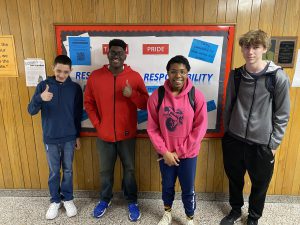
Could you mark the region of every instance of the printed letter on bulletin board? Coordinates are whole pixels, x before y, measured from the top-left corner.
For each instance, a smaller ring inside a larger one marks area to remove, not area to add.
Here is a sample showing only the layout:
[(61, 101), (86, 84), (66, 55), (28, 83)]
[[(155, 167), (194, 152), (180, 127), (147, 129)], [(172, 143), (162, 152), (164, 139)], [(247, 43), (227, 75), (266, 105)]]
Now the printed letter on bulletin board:
[[(57, 54), (66, 54), (72, 59), (73, 65), (73, 70), (71, 74), (71, 78), (82, 86), (83, 91), (85, 88), (86, 82), (91, 72), (99, 68), (108, 63), (107, 54), (109, 41), (115, 38), (124, 40), (128, 44), (126, 64), (130, 65), (133, 69), (140, 73), (150, 95), (159, 85), (163, 85), (167, 77), (166, 65), (169, 59), (177, 55), (183, 55), (188, 58), (191, 68), (188, 76), (192, 81), (195, 87), (203, 92), (207, 101), (208, 119), (208, 131), (206, 137), (219, 137), (223, 136), (222, 110), (225, 100), (225, 90), (230, 69), (233, 43), (234, 37), (234, 26), (209, 26), (187, 25), (78, 25), (56, 25)], [(82, 121), (82, 135), (89, 136), (96, 136), (95, 131), (84, 110)], [(139, 136), (144, 136), (147, 122), (147, 112), (138, 110), (138, 124)]]

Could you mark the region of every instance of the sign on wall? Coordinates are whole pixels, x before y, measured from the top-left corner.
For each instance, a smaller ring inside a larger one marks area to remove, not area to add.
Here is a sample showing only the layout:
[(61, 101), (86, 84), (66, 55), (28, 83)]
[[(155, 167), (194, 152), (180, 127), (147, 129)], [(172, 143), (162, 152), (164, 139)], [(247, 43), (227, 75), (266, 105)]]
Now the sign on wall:
[(297, 42), (297, 38), (296, 36), (294, 37), (271, 37), (271, 45), (267, 52), (263, 55), (263, 59), (270, 60), (274, 62), (275, 64), (285, 68), (290, 68), (294, 67), (295, 56), (296, 52)]
[[(206, 137), (220, 137), (223, 132), (221, 120), (222, 120), (222, 110), (224, 102), (224, 91), (227, 83), (226, 76), (230, 70), (234, 31), (234, 26), (224, 26), (170, 25), (166, 26), (134, 25), (101, 26), (95, 25), (90, 26), (56, 25), (57, 50), (58, 54), (66, 54), (72, 59), (73, 65), (73, 70), (71, 74), (71, 78), (80, 84), (84, 90), (88, 77), (92, 71), (99, 68), (108, 63), (107, 54), (109, 41), (115, 38), (123, 39), (127, 44), (127, 60), (124, 62), (140, 73), (150, 94), (161, 85), (163, 85), (167, 77), (166, 65), (169, 59), (177, 55), (182, 55), (188, 58), (191, 66), (191, 69), (188, 75), (193, 82), (194, 86), (203, 92), (207, 100), (208, 116), (208, 132)], [(86, 113), (84, 113), (82, 124), (83, 130), (83, 135), (96, 135), (94, 128), (88, 118)], [(147, 111), (138, 111), (138, 125), (139, 133), (145, 133), (147, 118)]]
[(5, 36), (0, 36), (0, 77), (18, 77), (18, 72), (16, 60), (16, 56), (15, 49), (14, 40), (12, 35), (9, 35)]
[(26, 82), (26, 86), (28, 87), (37, 86), (38, 83), (46, 79), (45, 61), (43, 59), (35, 58), (29, 58), (24, 60), (25, 70)]

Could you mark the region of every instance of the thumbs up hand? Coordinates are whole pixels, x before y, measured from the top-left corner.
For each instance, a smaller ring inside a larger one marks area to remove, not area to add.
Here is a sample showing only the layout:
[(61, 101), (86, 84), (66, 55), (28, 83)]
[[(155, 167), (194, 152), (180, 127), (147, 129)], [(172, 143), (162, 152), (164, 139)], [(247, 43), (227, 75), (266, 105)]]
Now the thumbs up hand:
[(126, 85), (123, 89), (123, 96), (124, 96), (129, 98), (131, 96), (132, 92), (132, 88), (129, 83), (127, 79), (126, 81)]
[(45, 88), (44, 92), (41, 93), (41, 97), (43, 101), (51, 101), (53, 97), (53, 93), (49, 92), (49, 87), (47, 83), (46, 86), (46, 90)]

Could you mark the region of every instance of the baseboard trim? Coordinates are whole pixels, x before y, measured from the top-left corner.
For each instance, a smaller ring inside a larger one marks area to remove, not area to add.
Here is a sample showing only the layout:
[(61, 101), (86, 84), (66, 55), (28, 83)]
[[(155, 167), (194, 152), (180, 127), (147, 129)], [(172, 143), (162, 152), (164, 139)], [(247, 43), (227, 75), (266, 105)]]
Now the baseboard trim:
[[(49, 192), (45, 189), (0, 189), (0, 197), (49, 197)], [(300, 196), (280, 195), (267, 195), (266, 200), (267, 203), (300, 203)], [(208, 201), (213, 201), (228, 202), (229, 196), (227, 193), (196, 193), (197, 200)], [(83, 190), (76, 190), (73, 195), (77, 198), (99, 198), (99, 192), (95, 191)], [(143, 199), (161, 199), (161, 192), (138, 192), (138, 198)], [(114, 192), (114, 198), (119, 199), (123, 198), (123, 192)], [(181, 199), (181, 192), (175, 194), (175, 199)], [(248, 200), (248, 195), (244, 195), (245, 202)]]

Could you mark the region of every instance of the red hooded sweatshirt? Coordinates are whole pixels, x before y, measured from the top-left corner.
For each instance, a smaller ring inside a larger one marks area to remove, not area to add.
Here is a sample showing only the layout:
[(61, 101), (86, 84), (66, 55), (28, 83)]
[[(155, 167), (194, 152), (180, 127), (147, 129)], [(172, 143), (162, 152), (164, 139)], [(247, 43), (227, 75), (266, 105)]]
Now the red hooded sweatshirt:
[[(91, 121), (97, 132), (97, 136), (104, 141), (113, 142), (119, 141), (135, 137), (137, 128), (137, 108), (142, 109), (146, 109), (148, 97), (148, 93), (142, 78), (139, 73), (133, 70), (128, 66), (124, 64), (124, 70), (115, 77), (109, 70), (107, 65), (106, 65), (99, 69), (92, 72), (88, 79), (84, 96), (84, 106)], [(126, 84), (127, 80), (132, 89), (132, 94), (130, 98), (123, 96), (122, 92)]]
[(199, 90), (195, 89), (195, 113), (189, 101), (188, 93), (192, 87), (192, 83), (190, 79), (187, 79), (182, 91), (179, 95), (175, 96), (172, 93), (169, 80), (164, 83), (165, 93), (164, 98), (158, 112), (157, 110), (158, 100), (158, 90), (154, 91), (150, 97), (148, 103), (148, 117), (147, 132), (157, 152), (162, 155), (167, 152), (165, 151), (176, 152), (179, 158), (192, 158), (198, 155), (201, 141), (206, 133), (207, 127), (207, 111), (206, 102), (203, 94)]

